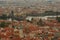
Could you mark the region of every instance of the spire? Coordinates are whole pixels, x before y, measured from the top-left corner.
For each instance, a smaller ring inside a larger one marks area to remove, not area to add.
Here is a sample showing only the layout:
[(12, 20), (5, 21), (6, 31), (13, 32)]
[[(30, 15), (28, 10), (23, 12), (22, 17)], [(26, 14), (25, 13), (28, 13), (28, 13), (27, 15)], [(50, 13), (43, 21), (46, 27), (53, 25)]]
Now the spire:
[(10, 17), (13, 21), (14, 17), (14, 13), (13, 10), (12, 10), (9, 15), (9, 19)]

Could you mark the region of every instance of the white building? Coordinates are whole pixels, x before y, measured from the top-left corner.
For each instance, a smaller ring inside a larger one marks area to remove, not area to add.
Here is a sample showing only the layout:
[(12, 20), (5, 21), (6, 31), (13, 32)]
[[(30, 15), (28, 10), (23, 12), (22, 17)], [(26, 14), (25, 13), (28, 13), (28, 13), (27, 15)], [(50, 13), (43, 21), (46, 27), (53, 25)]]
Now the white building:
[[(31, 21), (32, 19), (33, 18), (38, 20), (39, 19), (45, 20), (50, 19), (55, 20), (56, 18), (56, 16), (41, 16), (43, 17), (39, 16), (29, 16), (25, 18), (27, 19), (25, 20), (27, 20)], [(60, 15), (57, 16), (60, 17)]]
[(29, 16), (25, 19), (31, 21), (33, 19), (31, 18), (35, 19), (39, 20), (37, 19), (43, 19), (47, 20), (47, 17), (35, 16)]

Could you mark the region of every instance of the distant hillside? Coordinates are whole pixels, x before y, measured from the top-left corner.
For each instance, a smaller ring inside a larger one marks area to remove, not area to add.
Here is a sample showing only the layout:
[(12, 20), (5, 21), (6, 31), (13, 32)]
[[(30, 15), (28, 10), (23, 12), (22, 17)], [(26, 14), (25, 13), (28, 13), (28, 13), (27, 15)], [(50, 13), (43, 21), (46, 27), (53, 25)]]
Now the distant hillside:
[(25, 14), (28, 16), (53, 16), (60, 15), (60, 12), (56, 12), (50, 11), (45, 11), (45, 13), (37, 13)]

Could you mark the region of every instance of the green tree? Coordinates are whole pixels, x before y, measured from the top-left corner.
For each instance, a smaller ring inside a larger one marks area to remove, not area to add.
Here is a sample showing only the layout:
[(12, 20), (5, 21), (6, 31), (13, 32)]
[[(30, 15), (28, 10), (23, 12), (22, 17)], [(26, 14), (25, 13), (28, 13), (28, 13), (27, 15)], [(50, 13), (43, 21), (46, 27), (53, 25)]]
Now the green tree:
[(0, 25), (0, 27), (5, 27), (5, 22), (1, 22)]
[(44, 24), (41, 18), (38, 23), (37, 21), (37, 25), (43, 26)]
[(3, 14), (2, 17), (3, 20), (6, 20), (7, 19), (7, 15), (5, 14)]
[(60, 17), (56, 17), (56, 19), (59, 23), (60, 21)]

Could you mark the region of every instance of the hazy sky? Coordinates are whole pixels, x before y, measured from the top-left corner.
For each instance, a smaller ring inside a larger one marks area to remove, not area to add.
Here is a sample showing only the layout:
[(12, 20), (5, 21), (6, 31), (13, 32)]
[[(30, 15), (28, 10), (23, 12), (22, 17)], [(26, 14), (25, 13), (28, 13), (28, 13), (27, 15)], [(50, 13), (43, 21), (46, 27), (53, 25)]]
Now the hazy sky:
[[(1, 1), (23, 1), (21, 0), (0, 0)], [(45, 1), (56, 1), (54, 2), (59, 1), (60, 1), (60, 0), (42, 0)], [(33, 1), (42, 1), (40, 0), (31, 0)], [(30, 1), (30, 0), (26, 0), (29, 1)]]
[[(0, 5), (5, 4), (6, 6), (6, 3), (10, 3), (18, 5), (22, 5), (20, 6), (24, 5), (22, 6), (27, 6), (39, 4), (43, 3), (45, 5), (46, 2), (52, 1), (53, 3), (60, 2), (60, 0), (0, 0)], [(2, 2), (1, 3), (1, 1), (2, 1)]]
[(29, 1), (36, 2), (47, 1), (59, 2), (60, 2), (60, 0), (0, 0), (1, 1), (8, 1), (15, 2), (13, 1), (17, 2), (21, 2), (26, 1), (31, 2)]

